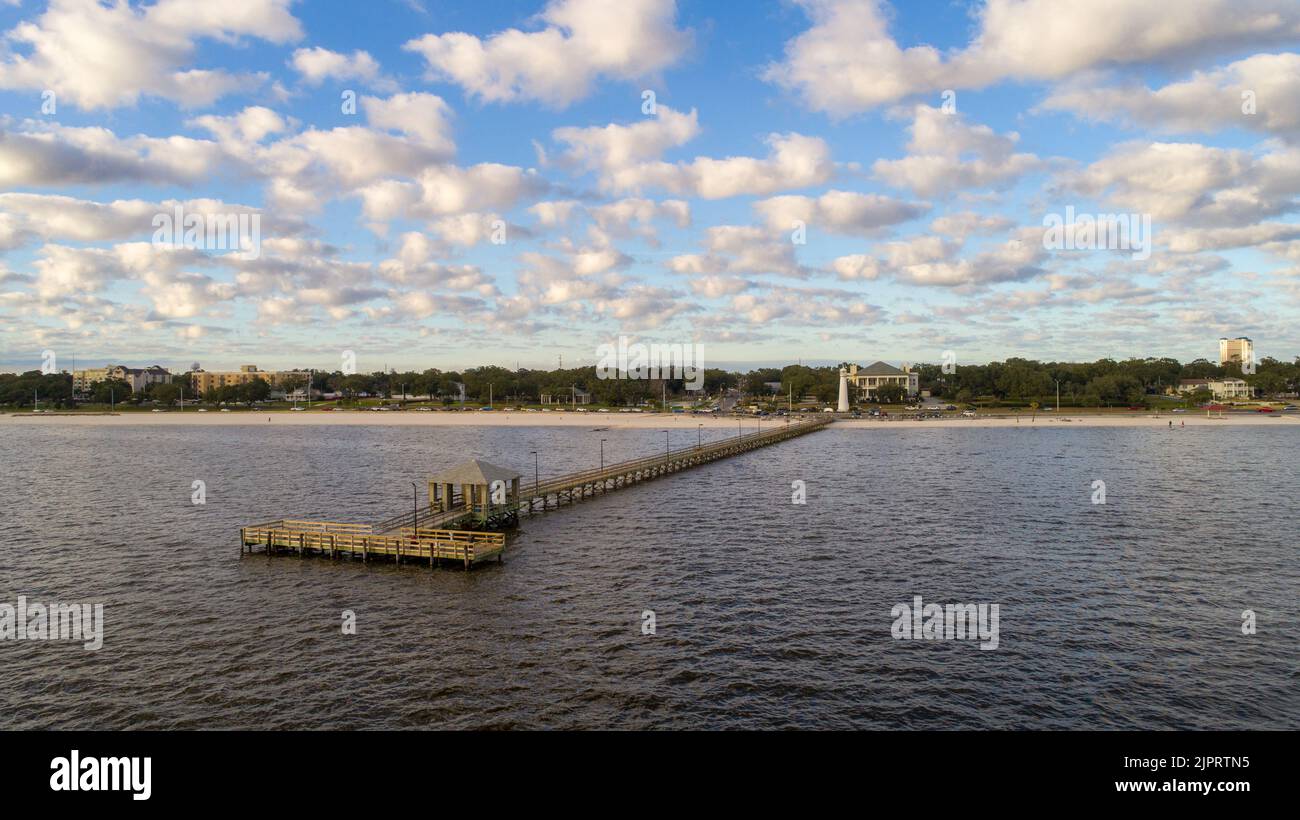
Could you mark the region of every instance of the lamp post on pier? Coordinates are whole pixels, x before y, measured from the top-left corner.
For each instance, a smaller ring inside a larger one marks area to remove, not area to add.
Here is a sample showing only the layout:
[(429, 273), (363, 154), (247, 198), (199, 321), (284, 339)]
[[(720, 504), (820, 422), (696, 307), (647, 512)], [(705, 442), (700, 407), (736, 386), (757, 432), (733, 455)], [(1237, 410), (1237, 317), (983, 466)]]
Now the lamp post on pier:
[(418, 485), (414, 482), (410, 482), (413, 489), (413, 527), (414, 541), (418, 547)]

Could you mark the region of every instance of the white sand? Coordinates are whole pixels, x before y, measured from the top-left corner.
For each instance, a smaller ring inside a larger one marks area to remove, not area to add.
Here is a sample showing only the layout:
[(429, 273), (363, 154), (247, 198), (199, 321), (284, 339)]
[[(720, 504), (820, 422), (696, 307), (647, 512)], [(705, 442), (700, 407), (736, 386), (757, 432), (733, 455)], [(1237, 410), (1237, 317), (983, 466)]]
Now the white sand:
[[(438, 426), (557, 426), (592, 429), (600, 427), (634, 429), (692, 429), (698, 426), (736, 429), (738, 425), (748, 433), (761, 427), (757, 419), (655, 413), (497, 412), (344, 411), (206, 412), (172, 410), (164, 413), (128, 412), (112, 415), (0, 414), (0, 425), (61, 425), (96, 426), (149, 425), (215, 425)], [(1066, 412), (1019, 416), (904, 420), (845, 419), (836, 422), (836, 428), (877, 429), (976, 427), (1042, 427), (1052, 429), (1080, 427), (1167, 427), (1172, 419), (1174, 428), (1201, 426), (1287, 426), (1300, 423), (1300, 413), (1254, 413), (1224, 414), (1223, 418), (1207, 418), (1204, 412), (1180, 414), (1088, 414)], [(770, 417), (760, 423), (764, 430), (787, 423), (784, 418)]]

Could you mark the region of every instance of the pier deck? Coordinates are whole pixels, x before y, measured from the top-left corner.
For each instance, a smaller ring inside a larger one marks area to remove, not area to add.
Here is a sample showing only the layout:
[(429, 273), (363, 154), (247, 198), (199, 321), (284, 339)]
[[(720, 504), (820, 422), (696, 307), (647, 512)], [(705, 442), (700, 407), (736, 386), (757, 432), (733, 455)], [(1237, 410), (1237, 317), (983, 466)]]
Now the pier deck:
[[(432, 568), (443, 560), (460, 561), (466, 569), (489, 559), (501, 560), (505, 545), (504, 532), (453, 528), (462, 524), (473, 524), (479, 514), (474, 505), (448, 510), (437, 509), (430, 504), (419, 510), (401, 514), (372, 525), (284, 519), (240, 528), (241, 555), (258, 551), (270, 556), (279, 553), (350, 558), (369, 562), (372, 558), (425, 562)], [(520, 487), (517, 495), (495, 509), (506, 508), (513, 522), (519, 512), (536, 513), (694, 467), (750, 451), (822, 429), (834, 420), (830, 417), (818, 417), (705, 444), (667, 451), (663, 454), (610, 464), (601, 468), (567, 474)]]
[(829, 417), (819, 417), (809, 420), (777, 426), (772, 429), (737, 436), (720, 441), (673, 450), (660, 455), (607, 465), (602, 469), (583, 471), (535, 482), (532, 487), (521, 487), (520, 509), (530, 514), (542, 510), (601, 494), (696, 466), (743, 453), (815, 431), (827, 426), (833, 419)]
[(358, 558), (367, 562), (373, 558), (390, 558), (399, 563), (406, 561), (427, 562), (430, 567), (443, 560), (459, 561), (467, 569), (482, 561), (501, 558), (505, 543), (505, 533), (482, 531), (402, 528), (392, 532), (378, 533), (369, 525), (297, 520), (280, 520), (243, 527), (240, 531), (241, 551), (251, 553), (259, 549), (269, 556), (278, 553), (292, 553), (303, 557), (313, 553), (334, 558)]

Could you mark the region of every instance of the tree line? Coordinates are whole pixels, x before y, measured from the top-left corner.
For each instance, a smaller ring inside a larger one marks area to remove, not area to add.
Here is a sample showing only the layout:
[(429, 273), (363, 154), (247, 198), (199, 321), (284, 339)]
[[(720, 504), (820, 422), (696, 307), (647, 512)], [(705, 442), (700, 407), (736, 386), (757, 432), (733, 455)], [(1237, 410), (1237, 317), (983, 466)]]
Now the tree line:
[[(941, 364), (916, 364), (920, 387), (947, 401), (962, 402), (1053, 403), (1059, 385), (1061, 403), (1073, 406), (1096, 406), (1143, 403), (1145, 396), (1163, 393), (1184, 379), (1242, 378), (1265, 395), (1300, 392), (1300, 359), (1289, 362), (1264, 357), (1252, 373), (1243, 374), (1238, 364), (1219, 365), (1201, 358), (1184, 364), (1170, 358), (1053, 362), (1016, 358), (979, 365), (957, 365), (946, 370)], [(384, 397), (425, 396), (450, 404), (460, 399), (462, 384), (466, 401), (483, 404), (490, 399), (500, 404), (534, 403), (547, 393), (566, 403), (577, 389), (590, 394), (593, 403), (621, 406), (684, 396), (688, 392), (685, 380), (597, 379), (595, 367), (539, 370), (484, 366), (460, 371), (427, 370), (361, 374), (314, 372), (310, 376), (313, 389), (354, 399), (363, 395)], [(827, 404), (837, 399), (839, 371), (847, 362), (832, 366), (789, 365), (782, 368), (756, 368), (746, 372), (706, 369), (703, 375), (703, 393), (715, 396), (728, 389), (739, 389), (749, 396), (775, 399), (812, 397)], [(31, 406), (37, 395), (43, 407), (73, 407), (72, 377), (68, 373), (47, 374), (31, 371), (19, 374), (0, 374), (0, 405)], [(133, 395), (127, 382), (107, 381), (95, 384), (88, 399), (99, 404), (153, 401), (172, 405), (183, 394), (187, 400), (195, 397), (189, 374), (179, 374), (168, 384), (151, 385), (139, 395)], [(306, 370), (285, 375), (275, 387), (259, 379), (210, 391), (202, 401), (246, 403), (266, 400), (272, 391), (304, 388), (309, 375)], [(886, 389), (879, 397), (885, 402), (902, 398)]]

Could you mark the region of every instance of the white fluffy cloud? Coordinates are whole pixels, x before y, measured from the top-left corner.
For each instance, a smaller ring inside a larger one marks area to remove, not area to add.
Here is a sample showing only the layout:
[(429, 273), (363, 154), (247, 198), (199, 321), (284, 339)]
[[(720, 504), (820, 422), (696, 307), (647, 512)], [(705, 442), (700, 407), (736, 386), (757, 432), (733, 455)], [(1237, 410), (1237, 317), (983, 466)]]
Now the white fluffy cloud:
[(1214, 147), (1191, 143), (1134, 142), (1122, 144), (1102, 158), (1064, 179), (1064, 187), (1128, 211), (1150, 214), (1156, 222), (1208, 225), (1216, 227), (1238, 226), (1293, 210), (1300, 190), (1300, 150), (1294, 149), (1257, 155), (1243, 150)]
[(899, 160), (877, 160), (872, 167), (877, 177), (897, 187), (910, 189), (923, 196), (935, 196), (973, 188), (1000, 187), (1012, 184), (1024, 174), (1044, 167), (1044, 162), (1032, 154), (1014, 152), (1020, 136), (1014, 132), (999, 135), (985, 125), (969, 125), (958, 114), (948, 114), (937, 108), (918, 106), (914, 110), (908, 145), (909, 155)]
[[(210, 199), (170, 200), (155, 202), (137, 199), (96, 202), (67, 196), (30, 193), (2, 193), (0, 197), (0, 224), (9, 226), (10, 248), (36, 241), (102, 242), (148, 237), (155, 233), (154, 217), (160, 213), (172, 217), (179, 206), (185, 214), (205, 215), (260, 214), (262, 236), (288, 239), (307, 230), (303, 223), (275, 214), (264, 214), (257, 208)], [(0, 234), (0, 246), (7, 244)]]
[(20, 131), (0, 131), (0, 187), (79, 185), (94, 185), (128, 182), (152, 184), (188, 184), (210, 177), (228, 156), (215, 142), (178, 136), (163, 138), (140, 136), (120, 138), (107, 128), (87, 127), (82, 128), (26, 122)]
[(364, 215), (371, 220), (383, 222), (398, 218), (432, 218), (467, 212), (509, 209), (526, 197), (544, 193), (547, 183), (533, 172), (516, 167), (492, 163), (482, 163), (468, 167), (445, 165), (428, 166), (418, 173), (413, 181), (386, 179), (367, 186), (357, 191), (362, 198)]
[(830, 179), (834, 172), (829, 146), (821, 138), (790, 133), (768, 135), (769, 155), (764, 158), (737, 156), (722, 158), (698, 157), (691, 161), (672, 163), (662, 161), (641, 163), (619, 169), (617, 173), (603, 178), (602, 183), (611, 190), (639, 192), (645, 189), (662, 189), (678, 195), (694, 196), (706, 199), (720, 199), (744, 195), (763, 195), (822, 184)]
[(649, 76), (674, 64), (685, 52), (692, 41), (688, 32), (675, 28), (675, 0), (624, 0), (615, 4), (604, 0), (552, 0), (538, 17), (546, 25), (539, 31), (503, 30), (484, 39), (464, 32), (424, 35), (405, 44), (404, 48), (420, 54), (426, 61), (431, 79), (454, 81), (468, 93), (489, 102), (534, 100), (562, 108), (587, 95), (598, 78), (630, 80)]
[(566, 146), (561, 158), (566, 163), (599, 172), (604, 178), (606, 187), (617, 190), (633, 187), (635, 180), (620, 177), (625, 171), (634, 174), (643, 163), (659, 160), (666, 150), (683, 145), (699, 134), (697, 111), (684, 114), (659, 105), (653, 117), (629, 125), (611, 124), (604, 126), (558, 128), (553, 133), (553, 138)]
[(1300, 7), (1289, 0), (1180, 0), (1175, 14), (1162, 4), (1105, 0), (1089, 3), (1063, 3), (1052, 0), (989, 0), (979, 9), (976, 35), (966, 47), (946, 54), (930, 46), (901, 47), (888, 32), (888, 7), (880, 0), (797, 0), (813, 22), (810, 28), (787, 43), (784, 60), (767, 67), (765, 78), (799, 95), (809, 107), (836, 115), (851, 114), (915, 95), (948, 89), (981, 88), (1006, 80), (1053, 82), (1090, 69), (1177, 60), (1193, 53), (1206, 56), (1241, 48), (1291, 42), (1300, 34)]
[(1140, 84), (1127, 85), (1104, 82), (1092, 77), (1060, 87), (1041, 104), (1042, 109), (1068, 111), (1085, 120), (1123, 123), (1165, 132), (1212, 132), (1231, 127), (1256, 130), (1294, 140), (1300, 137), (1300, 108), (1293, 102), (1300, 98), (1300, 53), (1258, 54), (1213, 70), (1194, 73), (1190, 78), (1154, 89)]
[(0, 59), (0, 88), (54, 90), (58, 100), (89, 109), (109, 108), (134, 104), (143, 96), (161, 97), (188, 108), (207, 106), (221, 96), (260, 85), (266, 77), (252, 74), (234, 74), (221, 70), (186, 68), (200, 38), (231, 39), (247, 35), (281, 45), (302, 38), (301, 28), (288, 9), (292, 0), (245, 0), (215, 4), (206, 0), (160, 0), (148, 6), (134, 6), (122, 0), (109, 4), (91, 0), (52, 0), (44, 14), (9, 31), (6, 38), (17, 46)]
[(1042, 229), (1030, 227), (1017, 230), (1004, 242), (962, 257), (963, 241), (946, 239), (940, 236), (922, 235), (883, 245), (883, 255), (857, 254), (836, 258), (830, 267), (844, 280), (890, 278), (902, 283), (920, 286), (971, 287), (1031, 279), (1044, 274), (1043, 264), (1048, 255), (1042, 246)]
[(451, 125), (452, 111), (445, 101), (436, 95), (424, 93), (401, 93), (383, 99), (371, 97), (362, 97), (361, 102), (369, 123), (378, 128), (400, 132), (416, 138), (443, 156), (448, 157), (454, 155), (456, 149)]
[(214, 135), (220, 143), (249, 146), (260, 142), (269, 136), (283, 132), (289, 127), (289, 123), (277, 113), (267, 108), (259, 106), (251, 106), (236, 114), (227, 116), (215, 115), (206, 115), (193, 119), (190, 124), (208, 131)]
[(780, 196), (756, 202), (754, 208), (773, 232), (791, 231), (796, 220), (812, 229), (842, 234), (870, 235), (879, 232), (882, 228), (906, 222), (923, 215), (930, 207), (925, 203), (907, 202), (880, 195), (833, 190), (818, 197), (798, 196)]
[(793, 278), (807, 278), (813, 271), (798, 262), (793, 244), (784, 233), (774, 233), (763, 228), (752, 226), (720, 225), (711, 227), (706, 231), (705, 240), (706, 253), (677, 255), (668, 260), (667, 267), (671, 272), (692, 276), (721, 274), (746, 275), (775, 275)]
[(380, 64), (365, 50), (356, 50), (350, 55), (319, 47), (296, 49), (290, 59), (290, 64), (304, 79), (309, 85), (319, 85), (326, 80), (346, 82), (357, 81), (367, 85), (383, 89), (395, 88), (395, 82), (382, 76)]

